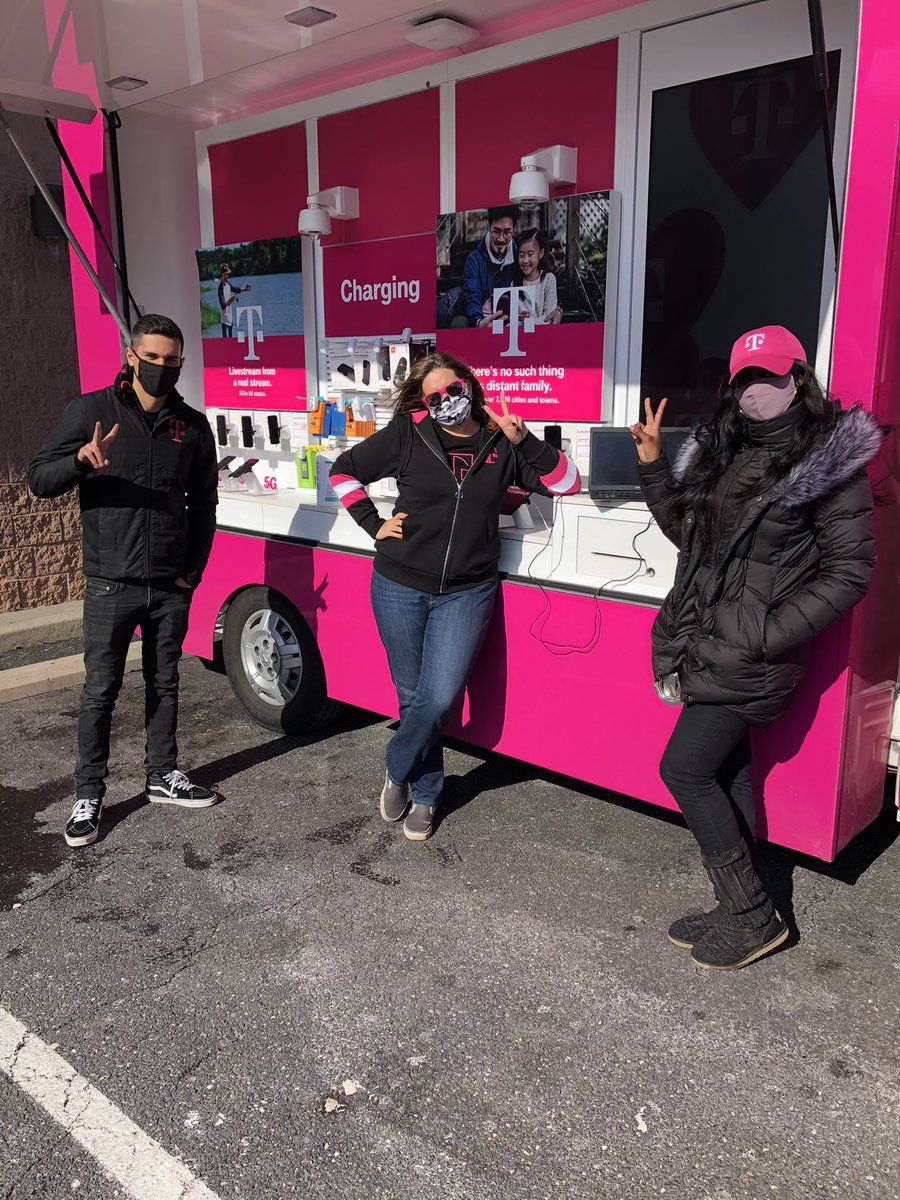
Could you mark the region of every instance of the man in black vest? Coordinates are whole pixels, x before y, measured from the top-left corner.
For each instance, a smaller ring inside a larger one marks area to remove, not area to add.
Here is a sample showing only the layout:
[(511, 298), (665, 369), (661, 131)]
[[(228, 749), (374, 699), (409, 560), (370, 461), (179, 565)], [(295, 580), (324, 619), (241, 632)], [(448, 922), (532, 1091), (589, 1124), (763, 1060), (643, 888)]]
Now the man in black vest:
[(111, 386), (70, 401), (55, 430), (30, 464), (27, 484), (38, 497), (54, 497), (78, 487), (83, 528), (85, 684), (80, 707), (74, 808), (64, 833), (69, 846), (83, 846), (96, 841), (102, 813), (113, 710), (122, 682), (127, 652), (137, 626), (141, 629), (143, 670), (146, 692), (146, 795), (151, 802), (203, 808), (217, 802), (217, 793), (193, 783), (177, 768), (178, 665), (187, 628), (191, 597), (206, 565), (214, 536), (217, 476), (215, 446), (206, 417), (186, 404), (175, 388), (183, 362), (183, 334), (169, 317), (147, 314), (134, 325), (125, 365)]

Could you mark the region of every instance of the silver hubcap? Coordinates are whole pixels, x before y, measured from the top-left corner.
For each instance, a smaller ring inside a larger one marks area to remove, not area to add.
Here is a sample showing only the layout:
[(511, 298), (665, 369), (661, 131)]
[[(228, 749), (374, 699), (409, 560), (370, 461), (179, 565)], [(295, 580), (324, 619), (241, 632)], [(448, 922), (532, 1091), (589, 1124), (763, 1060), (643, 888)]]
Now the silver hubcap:
[(246, 621), (241, 634), (241, 654), (244, 671), (255, 693), (265, 702), (282, 708), (296, 696), (302, 676), (302, 656), (297, 636), (285, 617), (269, 609), (255, 611)]

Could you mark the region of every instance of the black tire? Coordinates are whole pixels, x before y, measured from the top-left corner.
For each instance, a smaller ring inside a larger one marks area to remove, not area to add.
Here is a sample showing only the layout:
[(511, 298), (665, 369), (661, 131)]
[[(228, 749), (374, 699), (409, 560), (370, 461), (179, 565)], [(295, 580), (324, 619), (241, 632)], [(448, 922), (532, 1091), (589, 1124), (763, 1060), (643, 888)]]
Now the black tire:
[[(264, 727), (290, 734), (307, 733), (332, 721), (341, 710), (341, 703), (328, 699), (323, 664), (314, 638), (304, 618), (288, 600), (273, 589), (258, 585), (239, 593), (226, 612), (222, 643), (225, 670), (237, 700), (252, 719)], [(271, 614), (267, 619), (259, 614)]]

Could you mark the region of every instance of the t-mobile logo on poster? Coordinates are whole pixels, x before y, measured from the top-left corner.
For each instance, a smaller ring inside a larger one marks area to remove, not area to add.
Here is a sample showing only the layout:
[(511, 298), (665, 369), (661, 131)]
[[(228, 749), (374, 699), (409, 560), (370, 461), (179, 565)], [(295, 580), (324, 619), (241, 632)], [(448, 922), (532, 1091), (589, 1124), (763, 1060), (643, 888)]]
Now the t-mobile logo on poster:
[[(238, 326), (242, 317), (246, 317), (246, 331), (239, 329), (237, 336), (238, 343), (248, 343), (248, 351), (243, 361), (258, 361), (259, 357), (255, 352), (255, 343), (264, 341), (262, 306), (256, 305), (254, 306), (243, 306), (238, 311)], [(257, 324), (254, 328), (254, 313), (257, 319)]]
[[(521, 319), (521, 330), (526, 334), (534, 333), (535, 326), (534, 314), (538, 304), (538, 287), (534, 285), (519, 286), (511, 285), (504, 288), (495, 288), (493, 292), (493, 304), (495, 312), (502, 312), (504, 297), (508, 297), (509, 315), (508, 319), (509, 339), (507, 348), (501, 352), (501, 357), (525, 356), (526, 351), (519, 347), (518, 339)], [(493, 321), (492, 330), (494, 334), (501, 334), (507, 326), (503, 317)]]

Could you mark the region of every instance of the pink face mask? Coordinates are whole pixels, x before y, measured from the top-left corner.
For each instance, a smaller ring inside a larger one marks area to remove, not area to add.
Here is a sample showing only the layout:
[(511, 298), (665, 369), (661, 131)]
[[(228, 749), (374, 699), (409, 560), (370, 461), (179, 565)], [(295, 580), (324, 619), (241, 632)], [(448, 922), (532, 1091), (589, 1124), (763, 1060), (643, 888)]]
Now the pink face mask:
[(735, 388), (735, 394), (741, 410), (748, 419), (760, 421), (769, 420), (780, 415), (788, 409), (796, 394), (796, 382), (790, 372), (782, 376), (759, 379)]

